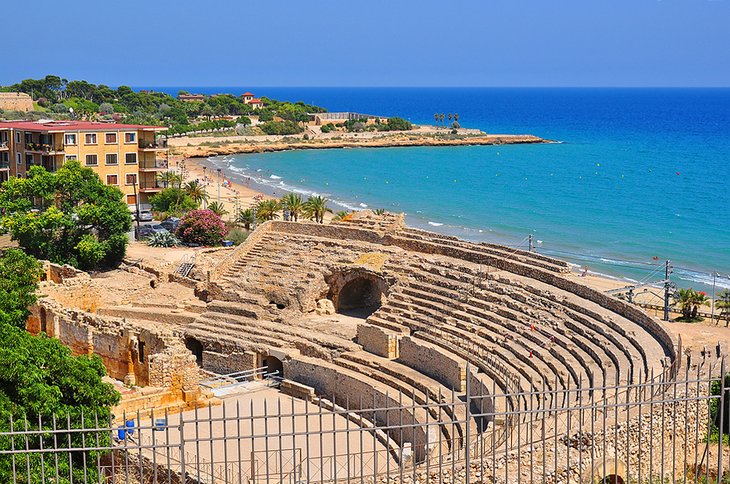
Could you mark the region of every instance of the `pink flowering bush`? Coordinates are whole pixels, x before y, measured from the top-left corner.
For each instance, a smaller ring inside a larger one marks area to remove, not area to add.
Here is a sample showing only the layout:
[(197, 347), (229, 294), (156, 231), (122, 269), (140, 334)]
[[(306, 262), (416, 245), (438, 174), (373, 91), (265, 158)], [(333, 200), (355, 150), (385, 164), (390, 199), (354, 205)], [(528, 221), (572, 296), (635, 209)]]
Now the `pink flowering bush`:
[(177, 231), (177, 235), (184, 242), (210, 246), (219, 245), (227, 234), (227, 229), (220, 216), (209, 210), (193, 210), (183, 217)]

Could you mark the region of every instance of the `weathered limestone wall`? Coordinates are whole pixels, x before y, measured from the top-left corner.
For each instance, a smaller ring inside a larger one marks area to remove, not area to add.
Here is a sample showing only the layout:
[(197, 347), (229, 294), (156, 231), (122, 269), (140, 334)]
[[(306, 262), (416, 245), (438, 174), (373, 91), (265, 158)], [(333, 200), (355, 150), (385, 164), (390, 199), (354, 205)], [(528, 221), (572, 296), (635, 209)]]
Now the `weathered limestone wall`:
[(266, 234), (271, 231), (273, 222), (266, 222), (260, 226), (241, 244), (211, 269), (208, 274), (208, 282), (213, 281), (218, 278), (231, 266), (237, 261), (244, 257)]
[(357, 325), (357, 343), (361, 345), (368, 352), (390, 359), (398, 358), (399, 354), (399, 340), (400, 336), (398, 333), (373, 325), (363, 323)]
[(50, 298), (44, 298), (31, 308), (31, 315), (27, 324), (28, 331), (37, 334), (45, 324), (48, 336), (56, 337), (76, 355), (96, 353), (101, 359), (110, 377), (131, 384), (165, 388), (181, 402), (195, 402), (199, 392), (199, 372), (195, 358), (185, 346), (180, 338), (172, 332), (158, 331), (137, 327), (120, 319), (105, 317), (78, 310), (66, 309)]
[(398, 361), (434, 379), (458, 392), (466, 391), (466, 361), (447, 353), (443, 350), (433, 345), (409, 336), (405, 336), (400, 339), (399, 357)]
[[(494, 412), (494, 402), (491, 396), (492, 390), (482, 374), (478, 372), (478, 368), (470, 367), (469, 376), (468, 375), (469, 383), (470, 410), (474, 415), (485, 414), (490, 414)], [(487, 421), (491, 421), (495, 417), (491, 416), (481, 418)]]
[(203, 361), (202, 365), (204, 369), (215, 373), (224, 374), (254, 370), (257, 366), (257, 354), (251, 351), (239, 352), (234, 352), (229, 354), (225, 354), (213, 351), (203, 350)]
[(31, 96), (25, 93), (19, 92), (0, 92), (0, 109), (5, 110), (29, 112), (29, 111), (33, 111), (33, 102)]
[[(423, 459), (427, 455), (426, 442), (433, 443), (438, 441), (437, 431), (435, 427), (418, 426), (423, 421), (420, 414), (413, 414), (408, 406), (400, 404), (397, 398), (380, 391), (377, 383), (362, 375), (345, 371), (341, 368), (329, 366), (323, 362), (303, 357), (284, 360), (284, 373), (287, 378), (302, 384), (313, 387), (320, 396), (330, 399), (341, 405), (348, 403), (351, 409), (367, 409), (387, 409), (367, 413), (366, 417), (383, 427), (393, 422), (415, 422), (416, 425), (402, 432), (391, 432), (389, 436), (402, 447), (405, 442), (412, 442), (417, 461)], [(427, 441), (426, 437), (427, 430), (429, 434)]]

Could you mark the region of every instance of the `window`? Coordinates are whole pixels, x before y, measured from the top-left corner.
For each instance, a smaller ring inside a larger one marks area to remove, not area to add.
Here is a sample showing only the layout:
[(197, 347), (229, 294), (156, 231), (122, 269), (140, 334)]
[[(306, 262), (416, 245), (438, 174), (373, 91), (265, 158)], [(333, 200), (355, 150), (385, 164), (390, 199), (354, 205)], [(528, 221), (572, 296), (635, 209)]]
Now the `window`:
[(115, 153), (109, 153), (111, 154), (106, 154), (105, 164), (108, 165), (117, 165), (118, 163), (118, 155)]
[(22, 163), (22, 157), (20, 153), (17, 153), (16, 156), (16, 161), (18, 165), (21, 165)]
[(106, 133), (105, 136), (105, 143), (108, 144), (116, 144), (117, 142), (117, 133), (113, 132), (111, 133)]
[(85, 158), (87, 167), (88, 166), (94, 166), (98, 165), (98, 156), (95, 154), (87, 154)]
[(32, 165), (34, 161), (33, 156), (32, 154), (26, 154), (26, 164), (28, 165)]
[(77, 143), (77, 139), (76, 134), (65, 134), (64, 139), (64, 143), (67, 145), (76, 145)]
[(137, 174), (127, 174), (125, 178), (125, 181), (126, 185), (133, 185), (137, 183)]
[(78, 155), (66, 155), (65, 157), (66, 161), (76, 161), (78, 159), (77, 156)]
[(118, 185), (118, 175), (107, 175), (106, 178), (107, 182), (106, 180), (107, 185)]
[(124, 141), (126, 143), (135, 143), (136, 141), (136, 134), (138, 133), (132, 132), (128, 132), (123, 136), (125, 136)]
[(137, 162), (137, 153), (126, 153), (125, 156), (125, 164), (136, 164)]
[(21, 133), (19, 132), (15, 132), (15, 142), (16, 144), (20, 144), (21, 140)]
[(127, 195), (127, 204), (130, 205), (135, 205), (136, 207), (136, 196), (134, 195)]
[(32, 133), (25, 132), (25, 144), (33, 143), (32, 142)]
[(89, 133), (85, 134), (85, 144), (89, 145), (93, 145), (97, 144), (97, 134), (95, 133)]

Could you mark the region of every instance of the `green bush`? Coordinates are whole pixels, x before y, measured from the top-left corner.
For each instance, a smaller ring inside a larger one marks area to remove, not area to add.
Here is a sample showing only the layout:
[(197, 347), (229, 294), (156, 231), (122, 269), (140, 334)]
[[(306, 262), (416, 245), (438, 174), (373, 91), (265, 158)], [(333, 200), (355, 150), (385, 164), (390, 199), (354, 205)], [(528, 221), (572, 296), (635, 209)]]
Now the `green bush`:
[(298, 134), (304, 131), (304, 128), (295, 122), (291, 121), (268, 121), (259, 126), (261, 130), (268, 135), (287, 135)]
[(185, 213), (198, 207), (198, 205), (184, 189), (171, 187), (164, 189), (158, 193), (150, 197), (149, 201), (152, 207), (155, 212), (180, 213)]
[(326, 134), (327, 133), (334, 131), (336, 129), (333, 123), (327, 123), (321, 126), (321, 132)]
[(164, 247), (162, 248), (178, 246), (182, 242), (173, 234), (169, 232), (156, 232), (147, 237), (147, 245), (154, 247)]
[(246, 231), (239, 228), (233, 228), (228, 231), (227, 239), (234, 243), (235, 245), (239, 245), (244, 242), (249, 237), (249, 232)]

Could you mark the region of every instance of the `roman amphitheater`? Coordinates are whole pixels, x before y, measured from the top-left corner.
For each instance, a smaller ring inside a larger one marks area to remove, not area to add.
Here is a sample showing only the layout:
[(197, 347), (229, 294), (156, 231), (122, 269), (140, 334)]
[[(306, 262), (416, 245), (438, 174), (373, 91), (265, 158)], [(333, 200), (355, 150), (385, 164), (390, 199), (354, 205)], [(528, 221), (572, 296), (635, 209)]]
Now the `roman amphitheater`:
[[(50, 265), (41, 300), (28, 323), (29, 330), (58, 337), (77, 353), (98, 353), (125, 398), (116, 414), (136, 415), (140, 423), (164, 415), (173, 429), (195, 421), (195, 434), (165, 435), (165, 445), (179, 447), (180, 455), (173, 467), (204, 482), (274, 481), (310, 482), (358, 479), (410, 482), (432, 479), (479, 482), (590, 482), (594, 476), (609, 482), (647, 481), (691, 469), (708, 469), (723, 453), (702, 445), (709, 416), (699, 375), (718, 363), (715, 351), (694, 348), (705, 359), (690, 361), (680, 339), (639, 308), (582, 284), (565, 263), (536, 253), (485, 243), (477, 244), (404, 226), (404, 216), (364, 211), (348, 221), (328, 224), (267, 221), (235, 249), (202, 250), (178, 264), (152, 266), (133, 259), (113, 275), (90, 275)], [(676, 385), (677, 375), (696, 375), (696, 383)], [(665, 395), (679, 392), (687, 398), (667, 401)], [(152, 460), (151, 445), (139, 456)]]

